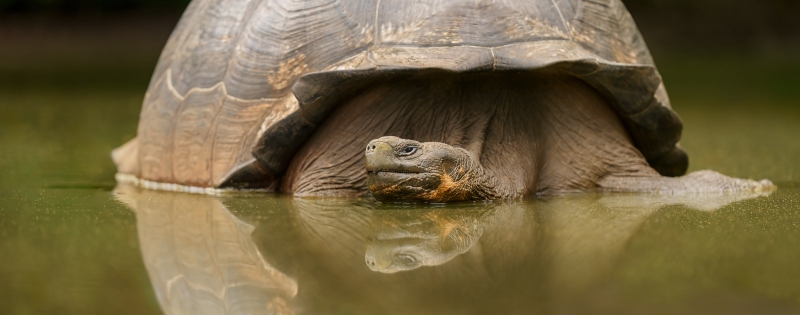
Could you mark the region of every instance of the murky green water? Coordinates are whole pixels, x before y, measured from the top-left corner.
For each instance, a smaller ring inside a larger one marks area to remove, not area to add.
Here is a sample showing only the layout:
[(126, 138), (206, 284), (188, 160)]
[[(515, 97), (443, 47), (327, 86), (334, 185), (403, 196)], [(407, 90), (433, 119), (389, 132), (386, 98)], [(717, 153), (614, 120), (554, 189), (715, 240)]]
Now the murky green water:
[[(271, 195), (214, 197), (150, 191), (115, 185), (109, 151), (134, 136), (144, 82), (120, 87), (99, 84), (103, 80), (80, 84), (68, 80), (36, 81), (48, 72), (16, 73), (0, 87), (0, 314), (15, 314), (190, 314), (249, 313), (362, 314), (388, 313), (481, 314), (800, 314), (800, 88), (796, 79), (799, 67), (777, 63), (755, 63), (733, 68), (742, 61), (700, 59), (693, 62), (665, 62), (660, 64), (674, 103), (686, 126), (682, 144), (690, 154), (693, 170), (711, 168), (733, 176), (774, 180), (780, 189), (769, 196), (746, 195), (671, 197), (640, 195), (584, 195), (535, 200), (446, 205), (385, 205), (356, 200), (304, 200)], [(52, 76), (70, 78), (70, 71)]]

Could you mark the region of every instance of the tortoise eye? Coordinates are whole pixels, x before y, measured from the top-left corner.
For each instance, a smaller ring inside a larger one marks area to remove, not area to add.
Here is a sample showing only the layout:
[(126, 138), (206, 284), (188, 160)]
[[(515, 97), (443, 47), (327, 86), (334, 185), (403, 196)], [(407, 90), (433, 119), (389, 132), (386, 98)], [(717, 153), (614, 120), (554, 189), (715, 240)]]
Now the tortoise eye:
[(414, 257), (410, 255), (406, 254), (397, 254), (394, 259), (397, 264), (403, 267), (409, 268), (413, 268), (419, 265), (418, 260)]
[(417, 152), (418, 148), (414, 146), (408, 146), (404, 148), (403, 149), (399, 155), (402, 156), (408, 156), (413, 154)]

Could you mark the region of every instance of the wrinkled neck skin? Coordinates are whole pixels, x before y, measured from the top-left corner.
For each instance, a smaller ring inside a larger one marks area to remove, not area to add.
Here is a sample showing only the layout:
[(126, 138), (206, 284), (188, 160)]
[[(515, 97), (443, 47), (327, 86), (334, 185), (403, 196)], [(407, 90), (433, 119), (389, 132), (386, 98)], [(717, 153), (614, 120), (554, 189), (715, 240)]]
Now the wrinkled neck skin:
[[(500, 72), (457, 75), (429, 74), (379, 83), (337, 106), (295, 156), (282, 183), (282, 190), (297, 196), (339, 196), (372, 194), (377, 200), (443, 202), (450, 201), (518, 198), (526, 195), (584, 190), (596, 186), (596, 181), (609, 172), (627, 168), (635, 172), (648, 172), (647, 163), (635, 148), (619, 118), (596, 91), (578, 79), (562, 75)], [(409, 144), (417, 145), (419, 151), (402, 157), (402, 151)], [(369, 151), (377, 142), (386, 144), (374, 147), (376, 160), (370, 163)]]
[[(423, 144), (430, 154), (436, 148), (450, 160), (432, 164), (433, 154), (424, 167), (449, 170), (436, 176), (439, 185), (427, 186), (428, 193), (406, 187), (402, 184), (372, 183), (378, 191), (393, 187), (412, 194), (406, 197), (396, 194), (396, 200), (409, 200), (416, 196), (430, 195), (432, 201), (511, 198), (535, 192), (537, 174), (540, 168), (539, 139), (536, 135), (543, 126), (537, 121), (544, 120), (536, 103), (549, 103), (546, 99), (529, 99), (518, 92), (540, 89), (545, 93), (527, 93), (539, 98), (559, 98), (546, 91), (557, 89), (558, 81), (536, 76), (522, 80), (510, 74), (450, 75), (428, 74), (377, 83), (338, 105), (316, 129), (292, 160), (282, 180), (280, 190), (298, 196), (360, 196), (369, 194), (365, 147), (371, 141), (388, 136)], [(435, 181), (426, 181), (430, 185)]]

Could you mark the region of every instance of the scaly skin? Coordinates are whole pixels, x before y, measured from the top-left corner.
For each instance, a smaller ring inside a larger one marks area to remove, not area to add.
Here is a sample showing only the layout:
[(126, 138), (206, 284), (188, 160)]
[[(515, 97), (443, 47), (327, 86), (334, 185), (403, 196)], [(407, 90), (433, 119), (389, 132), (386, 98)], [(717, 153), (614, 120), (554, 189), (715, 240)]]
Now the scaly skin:
[(390, 81), (365, 89), (338, 106), (297, 153), (282, 179), (280, 190), (298, 196), (360, 196), (371, 193), (377, 200), (439, 202), (470, 200), (513, 199), (534, 195), (554, 195), (598, 190), (620, 192), (642, 192), (663, 194), (756, 192), (775, 189), (771, 183), (735, 179), (713, 172), (699, 172), (680, 177), (662, 177), (648, 162), (636, 146), (623, 121), (610, 104), (592, 87), (575, 78), (549, 74), (498, 73), (464, 75), (443, 75)]

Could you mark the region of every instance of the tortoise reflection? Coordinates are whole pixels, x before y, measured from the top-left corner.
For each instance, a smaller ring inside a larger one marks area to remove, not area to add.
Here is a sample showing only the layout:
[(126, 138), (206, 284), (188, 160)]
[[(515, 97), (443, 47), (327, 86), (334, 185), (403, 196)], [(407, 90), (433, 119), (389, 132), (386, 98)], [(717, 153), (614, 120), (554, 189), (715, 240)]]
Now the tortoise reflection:
[(159, 192), (119, 187), (116, 195), (136, 212), (142, 255), (160, 304), (167, 314), (239, 313), (331, 313), (333, 309), (343, 313), (476, 313), (583, 313), (577, 308), (592, 302), (601, 294), (625, 246), (646, 219), (665, 205), (680, 204), (706, 212), (756, 195), (678, 196), (637, 195), (579, 195), (542, 200), (448, 205), (391, 205), (344, 199), (297, 199), (277, 197), (225, 198)]

